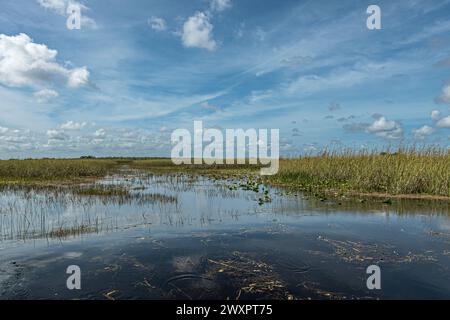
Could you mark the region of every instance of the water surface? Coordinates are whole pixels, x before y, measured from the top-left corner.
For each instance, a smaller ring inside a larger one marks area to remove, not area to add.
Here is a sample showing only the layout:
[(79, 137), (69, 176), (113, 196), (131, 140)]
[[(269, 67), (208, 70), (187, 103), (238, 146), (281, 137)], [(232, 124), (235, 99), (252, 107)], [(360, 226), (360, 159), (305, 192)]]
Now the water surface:
[[(135, 171), (129, 171), (100, 181), (101, 185), (126, 188), (130, 194), (111, 196), (86, 196), (65, 188), (31, 190), (5, 189), (0, 194), (0, 298), (5, 299), (299, 299), (396, 299), (401, 298), (450, 299), (450, 205), (433, 202), (399, 201), (392, 203), (376, 203), (365, 201), (321, 200), (301, 194), (253, 184), (243, 180), (220, 180), (182, 175), (151, 175)], [(66, 267), (77, 264), (82, 270), (82, 290), (68, 290), (66, 286)], [(381, 268), (382, 290), (368, 290), (366, 268), (375, 264)]]

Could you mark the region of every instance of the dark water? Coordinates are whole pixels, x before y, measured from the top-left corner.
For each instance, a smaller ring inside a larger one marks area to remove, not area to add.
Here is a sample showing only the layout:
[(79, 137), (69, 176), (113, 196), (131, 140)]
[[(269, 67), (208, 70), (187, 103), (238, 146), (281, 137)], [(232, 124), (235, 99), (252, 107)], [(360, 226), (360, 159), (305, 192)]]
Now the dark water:
[[(418, 299), (450, 299), (450, 212), (448, 204), (406, 201), (389, 204), (354, 201), (323, 201), (298, 194), (246, 184), (242, 181), (220, 181), (184, 176), (149, 176), (134, 172), (104, 180), (104, 185), (118, 185), (130, 189), (130, 195), (109, 197), (82, 196), (68, 190), (48, 189), (38, 191), (22, 190), (3, 190), (0, 195), (0, 299), (287, 299)], [(381, 290), (368, 290), (366, 268), (375, 264), (381, 268)], [(77, 264), (81, 270), (81, 290), (68, 290), (66, 268)]]

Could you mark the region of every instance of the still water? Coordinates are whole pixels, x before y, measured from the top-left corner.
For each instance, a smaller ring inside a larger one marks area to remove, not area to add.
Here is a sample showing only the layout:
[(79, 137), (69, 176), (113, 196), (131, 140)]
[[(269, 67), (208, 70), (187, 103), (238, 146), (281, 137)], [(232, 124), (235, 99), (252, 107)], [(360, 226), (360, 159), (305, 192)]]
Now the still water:
[[(107, 188), (121, 188), (128, 192), (108, 196), (86, 195), (69, 188), (23, 189), (5, 189), (0, 192), (0, 299), (401, 299), (450, 299), (450, 209), (448, 203), (405, 201), (390, 203), (317, 199), (303, 194), (268, 187), (243, 180), (220, 180), (182, 175), (154, 175), (131, 171), (107, 178), (97, 184)], [(81, 268), (81, 290), (68, 290), (66, 268), (75, 264)], [(366, 268), (375, 264), (381, 268), (381, 290), (368, 290)]]

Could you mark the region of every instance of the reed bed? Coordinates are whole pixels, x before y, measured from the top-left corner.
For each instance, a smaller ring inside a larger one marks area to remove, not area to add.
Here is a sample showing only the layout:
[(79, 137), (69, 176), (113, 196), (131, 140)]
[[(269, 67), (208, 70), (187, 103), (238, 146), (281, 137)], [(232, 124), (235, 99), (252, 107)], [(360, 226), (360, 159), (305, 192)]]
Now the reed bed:
[(356, 152), (352, 151), (336, 152), (325, 152), (319, 156), (307, 157), (302, 157), (294, 159), (282, 159), (280, 163), (280, 170), (277, 175), (267, 178), (269, 182), (274, 184), (294, 187), (309, 191), (326, 191), (368, 193), (377, 193), (393, 195), (426, 195), (450, 197), (450, 152), (446, 150), (433, 148), (420, 150), (413, 148), (399, 150), (395, 152)]
[(8, 160), (0, 161), (0, 184), (8, 184), (32, 182), (47, 182), (51, 181), (58, 182), (65, 182), (82, 179), (103, 177), (117, 166), (117, 162), (113, 160), (79, 159), (41, 159), (37, 160)]

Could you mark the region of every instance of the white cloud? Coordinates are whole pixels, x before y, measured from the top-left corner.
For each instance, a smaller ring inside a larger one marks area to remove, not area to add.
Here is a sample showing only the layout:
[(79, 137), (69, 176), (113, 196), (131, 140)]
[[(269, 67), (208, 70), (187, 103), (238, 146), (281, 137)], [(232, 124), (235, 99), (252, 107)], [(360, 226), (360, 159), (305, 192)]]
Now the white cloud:
[(52, 10), (62, 15), (64, 15), (69, 1), (67, 0), (37, 0), (38, 3), (43, 7), (47, 9)]
[(97, 138), (105, 138), (106, 136), (106, 130), (104, 129), (97, 129), (99, 130), (95, 131), (94, 136)]
[(80, 130), (87, 126), (87, 124), (86, 122), (82, 122), (80, 123), (72, 121), (69, 121), (65, 123), (61, 125), (60, 124), (60, 128), (64, 130), (71, 130), (75, 131)]
[(89, 81), (89, 76), (90, 74), (86, 67), (81, 67), (83, 68), (77, 68), (72, 70), (70, 73), (68, 80), (68, 86), (74, 88), (75, 88), (86, 85)]
[(232, 5), (231, 0), (211, 0), (211, 5), (210, 3), (211, 9), (211, 10), (216, 11), (218, 12), (223, 11), (231, 7)]
[(75, 88), (87, 84), (89, 80), (89, 72), (86, 67), (69, 69), (61, 65), (56, 62), (57, 51), (50, 49), (44, 44), (37, 44), (27, 35), (22, 33), (16, 36), (8, 36), (4, 34), (0, 34), (0, 84), (13, 87), (29, 86), (36, 87), (64, 82), (70, 87)]
[(69, 136), (62, 131), (54, 130), (48, 130), (47, 133), (48, 138), (51, 140), (65, 140), (69, 139)]
[(433, 121), (438, 121), (441, 117), (441, 112), (437, 110), (433, 110), (431, 113), (431, 117)]
[(34, 96), (39, 103), (45, 103), (54, 98), (56, 98), (59, 96), (58, 92), (55, 91), (50, 89), (43, 89), (34, 93)]
[(367, 128), (367, 132), (374, 134), (377, 136), (388, 139), (397, 139), (401, 138), (403, 134), (403, 130), (401, 126), (398, 122), (388, 120), (384, 117), (380, 117), (371, 125)]
[(252, 91), (248, 98), (250, 103), (256, 103), (270, 98), (273, 97), (274, 93), (272, 90), (266, 90), (264, 91)]
[(151, 28), (157, 31), (163, 31), (167, 29), (167, 25), (165, 20), (163, 18), (155, 17), (151, 17), (148, 21), (149, 24)]
[(203, 48), (212, 51), (216, 49), (217, 45), (213, 37), (212, 33), (213, 29), (213, 25), (210, 23), (208, 15), (202, 12), (198, 12), (193, 16), (189, 17), (187, 21), (184, 23), (182, 33), (182, 42), (185, 47), (194, 47)]
[(391, 61), (380, 63), (376, 62), (356, 63), (351, 69), (337, 68), (335, 69), (327, 75), (317, 75), (315, 74), (303, 75), (287, 85), (285, 89), (288, 94), (300, 94), (298, 93), (309, 94), (319, 92), (324, 90), (340, 88), (350, 88), (364, 83), (364, 82), (390, 78), (401, 72), (408, 72), (411, 67), (406, 65), (400, 66)]
[(413, 130), (414, 137), (417, 139), (423, 139), (432, 134), (433, 132), (434, 134), (435, 129), (427, 125), (425, 125), (421, 127), (421, 128)]
[(448, 117), (445, 117), (439, 120), (436, 125), (438, 126), (436, 127), (443, 128), (450, 128), (450, 116), (446, 116)]
[(446, 84), (442, 89), (442, 92), (440, 98), (439, 96), (439, 100), (445, 103), (450, 103), (450, 84)]

